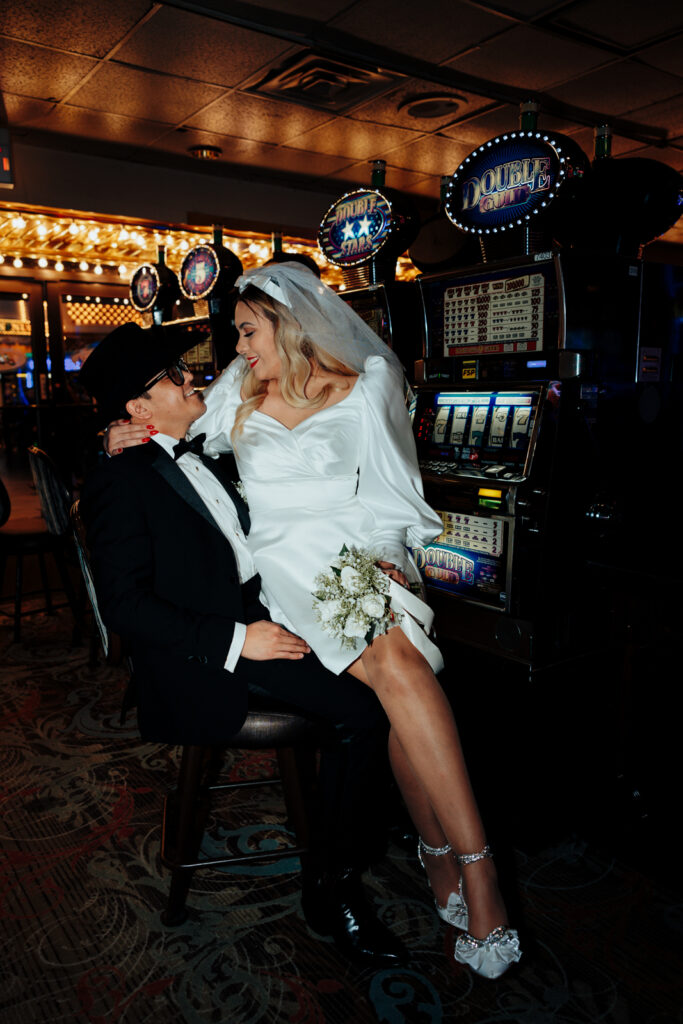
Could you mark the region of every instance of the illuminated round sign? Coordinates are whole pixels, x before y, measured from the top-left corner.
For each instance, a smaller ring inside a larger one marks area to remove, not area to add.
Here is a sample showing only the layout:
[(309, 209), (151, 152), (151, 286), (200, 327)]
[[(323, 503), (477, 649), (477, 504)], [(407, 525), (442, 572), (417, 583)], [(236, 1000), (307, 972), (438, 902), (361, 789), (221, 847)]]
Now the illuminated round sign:
[(536, 131), (515, 131), (488, 141), (469, 155), (453, 175), (447, 187), (445, 206), (447, 215), (456, 226), (466, 231), (483, 235), (513, 229), (535, 220), (553, 201), (568, 176), (585, 173), (583, 164), (576, 160), (576, 146), (569, 153), (566, 139)]
[(373, 189), (361, 189), (346, 194), (336, 201), (328, 210), (321, 223), (318, 239), (321, 250), (329, 262), (341, 267), (352, 267), (372, 259), (382, 248), (395, 231), (391, 202), (381, 193)]
[(195, 301), (205, 298), (212, 290), (220, 272), (220, 264), (215, 251), (212, 247), (206, 244), (200, 244), (188, 252), (183, 261), (180, 273), (180, 287), (185, 297)]
[(157, 298), (160, 288), (160, 282), (158, 272), (154, 265), (146, 264), (138, 268), (132, 276), (130, 287), (130, 296), (133, 306), (140, 312), (144, 312), (152, 308)]

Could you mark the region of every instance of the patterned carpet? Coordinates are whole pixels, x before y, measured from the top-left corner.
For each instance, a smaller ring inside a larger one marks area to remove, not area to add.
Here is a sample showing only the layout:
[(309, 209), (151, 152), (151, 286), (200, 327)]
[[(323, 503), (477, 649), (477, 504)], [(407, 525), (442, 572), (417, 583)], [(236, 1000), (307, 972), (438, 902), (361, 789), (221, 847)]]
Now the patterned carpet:
[[(391, 844), (387, 858), (367, 875), (367, 887), (383, 920), (403, 939), (413, 955), (409, 968), (376, 971), (356, 969), (310, 932), (301, 916), (296, 859), (285, 859), (272, 866), (196, 873), (189, 900), (190, 918), (178, 929), (165, 929), (159, 919), (169, 881), (159, 862), (161, 798), (174, 779), (177, 750), (139, 742), (134, 729), (117, 724), (123, 674), (105, 665), (89, 669), (87, 648), (72, 648), (69, 613), (39, 614), (25, 621), (22, 643), (14, 646), (5, 620), (0, 623), (1, 798), (2, 802), (0, 889), (2, 908), (0, 1019), (7, 1024), (50, 1022), (199, 1024), (222, 1021), (231, 1024), (416, 1024), (514, 1022), (521, 1024), (671, 1024), (683, 1020), (680, 986), (681, 903), (647, 877), (576, 837), (558, 840), (552, 848), (515, 853), (524, 958), (498, 983), (480, 980), (452, 961), (453, 933), (436, 918), (414, 855)], [(284, 841), (278, 793), (255, 798), (253, 790), (213, 817), (205, 851)], [(229, 767), (235, 777), (259, 772), (264, 755), (244, 755)]]

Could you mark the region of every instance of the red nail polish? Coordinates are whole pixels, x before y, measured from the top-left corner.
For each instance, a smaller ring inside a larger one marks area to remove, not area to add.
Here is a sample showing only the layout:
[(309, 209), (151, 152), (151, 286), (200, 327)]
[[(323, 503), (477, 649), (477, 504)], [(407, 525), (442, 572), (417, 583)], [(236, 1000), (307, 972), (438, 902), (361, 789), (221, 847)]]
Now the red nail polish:
[(151, 439), (150, 437), (146, 437), (141, 439), (141, 443), (148, 443)]
[(121, 448), (117, 448), (116, 450), (115, 448), (114, 454), (118, 454), (122, 453), (123, 449)]
[(155, 430), (154, 425), (146, 425), (148, 430)]
[(159, 433), (159, 431), (155, 429), (150, 429), (150, 435), (153, 436)]

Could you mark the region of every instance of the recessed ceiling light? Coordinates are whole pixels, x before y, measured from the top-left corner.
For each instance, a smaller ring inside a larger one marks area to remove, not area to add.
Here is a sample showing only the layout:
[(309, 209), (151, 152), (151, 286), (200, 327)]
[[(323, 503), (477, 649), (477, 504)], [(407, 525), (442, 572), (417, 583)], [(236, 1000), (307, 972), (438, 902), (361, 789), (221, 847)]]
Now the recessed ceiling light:
[(465, 97), (450, 93), (428, 93), (409, 97), (399, 104), (398, 110), (415, 119), (427, 119), (438, 118), (455, 114), (461, 105), (467, 102)]

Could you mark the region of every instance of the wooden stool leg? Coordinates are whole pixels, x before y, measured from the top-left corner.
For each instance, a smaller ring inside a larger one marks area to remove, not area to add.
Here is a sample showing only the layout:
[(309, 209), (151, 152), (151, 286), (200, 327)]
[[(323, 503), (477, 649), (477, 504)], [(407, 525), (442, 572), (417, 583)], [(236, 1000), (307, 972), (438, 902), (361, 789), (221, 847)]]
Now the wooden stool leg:
[[(311, 759), (314, 755), (313, 751), (304, 749), (300, 750), (290, 747), (283, 747), (276, 751), (280, 775), (282, 780), (283, 792), (287, 815), (295, 834), (297, 846), (308, 848), (310, 842), (309, 823), (305, 798), (302, 786), (302, 780), (306, 775), (308, 765), (302, 763), (304, 758)], [(303, 866), (308, 855), (303, 853), (300, 858)]]
[(14, 642), (20, 642), (21, 628), (22, 590), (23, 584), (23, 556), (21, 552), (17, 550), (16, 559), (15, 587), (14, 626)]
[(73, 645), (80, 644), (83, 628), (82, 606), (77, 597), (71, 578), (63, 547), (58, 544), (54, 549), (53, 553), (62, 583), (74, 620), (74, 626), (72, 636)]
[[(177, 789), (168, 801), (164, 824), (164, 835), (162, 839), (162, 852), (166, 849), (170, 850), (169, 862), (178, 864), (196, 860), (201, 841), (206, 813), (206, 802), (200, 802), (199, 797), (206, 748), (201, 746), (185, 746), (183, 750)], [(182, 924), (187, 918), (185, 904), (193, 874), (192, 870), (173, 866), (167, 906), (161, 917), (163, 923), (170, 927)]]
[(48, 614), (52, 614), (53, 612), (51, 592), (48, 579), (44, 555), (43, 551), (38, 551), (38, 557), (41, 580), (46, 602), (45, 609)]

